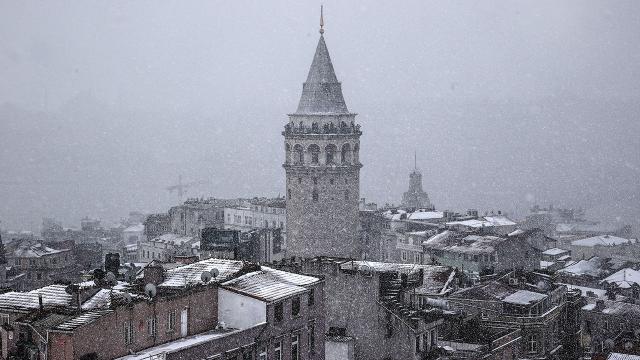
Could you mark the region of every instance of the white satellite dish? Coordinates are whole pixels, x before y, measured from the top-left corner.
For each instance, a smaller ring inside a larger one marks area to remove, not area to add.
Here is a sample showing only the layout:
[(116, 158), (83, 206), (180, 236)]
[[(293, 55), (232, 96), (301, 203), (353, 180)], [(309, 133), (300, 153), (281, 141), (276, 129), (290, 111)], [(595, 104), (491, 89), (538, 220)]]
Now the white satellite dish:
[(202, 272), (201, 277), (202, 282), (206, 284), (207, 283), (212, 280), (212, 276), (211, 272), (207, 271), (203, 271), (205, 272)]
[(152, 298), (156, 296), (157, 290), (155, 285), (151, 283), (149, 283), (145, 285), (145, 294)]
[(214, 268), (210, 271), (209, 272), (213, 278), (217, 278), (217, 277), (219, 274), (219, 270), (216, 268)]
[(132, 297), (129, 293), (125, 292), (124, 294), (123, 292), (123, 297), (126, 302), (129, 303), (132, 301)]

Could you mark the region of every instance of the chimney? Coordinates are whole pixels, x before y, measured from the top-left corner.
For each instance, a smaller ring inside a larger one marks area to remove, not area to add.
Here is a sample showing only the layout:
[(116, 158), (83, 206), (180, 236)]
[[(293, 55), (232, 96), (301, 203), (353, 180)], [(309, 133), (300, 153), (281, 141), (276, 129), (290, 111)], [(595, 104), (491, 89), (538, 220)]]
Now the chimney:
[(151, 264), (144, 268), (143, 275), (145, 285), (146, 284), (151, 283), (157, 285), (164, 281), (164, 268), (160, 265), (155, 264)]
[(39, 309), (40, 311), (44, 310), (43, 299), (42, 294), (38, 294)]

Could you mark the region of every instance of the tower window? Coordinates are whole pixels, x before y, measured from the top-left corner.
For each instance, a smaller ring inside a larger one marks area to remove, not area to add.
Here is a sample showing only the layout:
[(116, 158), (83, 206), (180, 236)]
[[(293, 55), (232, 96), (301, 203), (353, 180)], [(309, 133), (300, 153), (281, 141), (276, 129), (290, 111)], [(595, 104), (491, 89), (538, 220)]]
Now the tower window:
[(334, 179), (330, 179), (330, 184), (333, 185), (334, 183)]
[(319, 163), (319, 159), (320, 149), (318, 145), (313, 144), (308, 147), (308, 152), (310, 153), (311, 159), (311, 163), (313, 164), (317, 164)]
[(296, 144), (293, 149), (294, 149), (294, 162), (299, 165), (303, 164), (304, 162), (304, 155), (303, 148), (300, 144)]
[(344, 181), (345, 184), (348, 184), (348, 179), (345, 178)]
[(291, 189), (288, 189), (288, 198), (291, 199)]
[(312, 193), (312, 199), (314, 202), (318, 202), (319, 198), (318, 192), (315, 189)]
[(333, 164), (336, 151), (336, 146), (332, 144), (330, 144), (325, 147), (326, 159), (326, 164)]
[(349, 198), (349, 191), (347, 190), (345, 190), (344, 195), (345, 200), (348, 200)]
[(316, 185), (318, 184), (318, 180), (315, 176), (313, 179), (313, 184)]
[(302, 182), (302, 178), (300, 177), (298, 177), (298, 183), (301, 184)]

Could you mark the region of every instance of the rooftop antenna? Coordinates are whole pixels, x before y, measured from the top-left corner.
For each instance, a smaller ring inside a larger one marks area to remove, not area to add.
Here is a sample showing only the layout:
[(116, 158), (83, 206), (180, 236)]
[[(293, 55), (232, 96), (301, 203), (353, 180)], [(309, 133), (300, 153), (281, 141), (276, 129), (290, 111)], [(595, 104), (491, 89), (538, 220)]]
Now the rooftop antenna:
[(320, 24), (320, 28), (319, 32), (321, 35), (324, 34), (324, 28), (323, 30), (324, 25), (323, 14), (323, 5), (321, 5), (321, 9)]

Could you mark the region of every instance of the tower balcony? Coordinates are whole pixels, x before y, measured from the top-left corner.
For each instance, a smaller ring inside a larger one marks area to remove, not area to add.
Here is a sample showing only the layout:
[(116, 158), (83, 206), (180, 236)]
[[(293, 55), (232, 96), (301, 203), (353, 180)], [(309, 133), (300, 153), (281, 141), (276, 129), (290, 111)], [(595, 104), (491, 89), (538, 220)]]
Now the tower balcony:
[(326, 125), (322, 127), (318, 126), (314, 126), (294, 125), (290, 123), (285, 125), (285, 130), (281, 133), (286, 136), (287, 135), (333, 135), (341, 134), (356, 135), (361, 135), (362, 133), (360, 129), (361, 128), (359, 124), (343, 126), (334, 126)]

